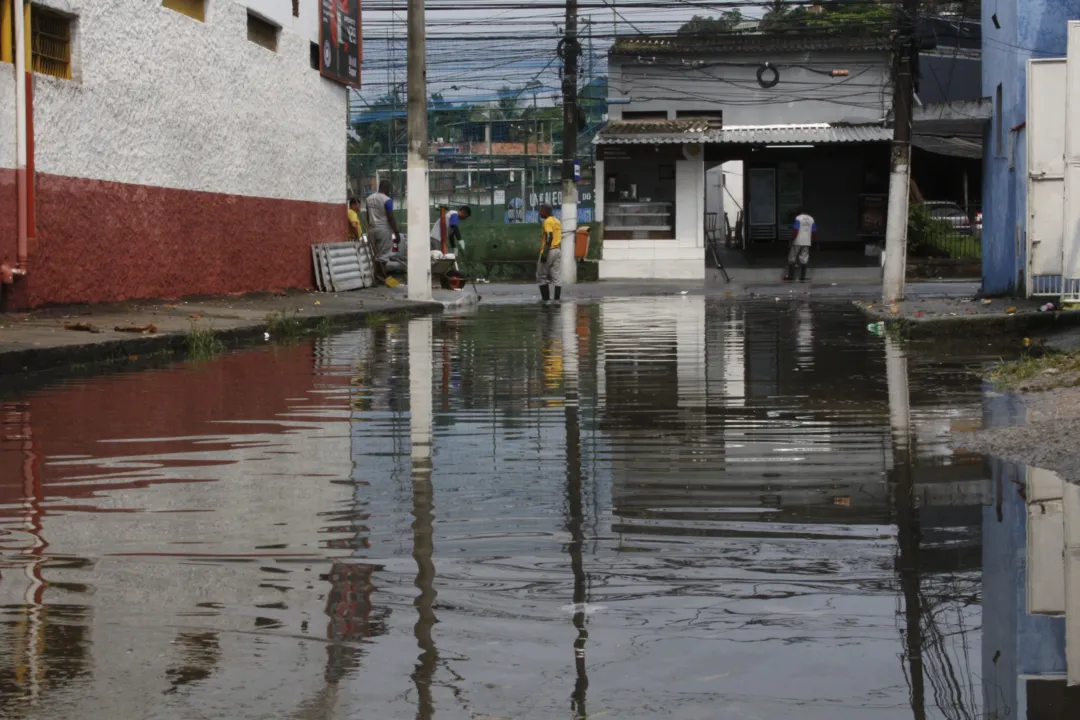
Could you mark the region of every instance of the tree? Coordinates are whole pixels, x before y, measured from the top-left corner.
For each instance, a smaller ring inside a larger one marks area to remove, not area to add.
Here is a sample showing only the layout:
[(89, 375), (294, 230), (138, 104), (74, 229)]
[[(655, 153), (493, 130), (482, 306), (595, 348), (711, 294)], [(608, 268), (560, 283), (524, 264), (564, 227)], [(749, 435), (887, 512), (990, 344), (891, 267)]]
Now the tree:
[(894, 8), (891, 4), (875, 2), (855, 3), (834, 1), (821, 3), (813, 6), (794, 6), (785, 0), (770, 0), (759, 27), (764, 32), (780, 32), (792, 30), (844, 31), (885, 32), (894, 20)]
[(679, 28), (677, 33), (681, 35), (694, 34), (706, 34), (731, 32), (737, 29), (738, 25), (743, 22), (743, 16), (737, 8), (723, 12), (719, 17), (695, 16)]

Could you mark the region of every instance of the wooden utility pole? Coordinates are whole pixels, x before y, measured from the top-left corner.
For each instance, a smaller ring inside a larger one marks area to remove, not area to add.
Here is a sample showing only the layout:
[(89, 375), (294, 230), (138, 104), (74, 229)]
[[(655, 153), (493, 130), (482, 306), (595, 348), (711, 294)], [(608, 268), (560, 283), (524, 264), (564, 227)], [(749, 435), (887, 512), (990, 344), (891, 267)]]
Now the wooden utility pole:
[(562, 229), (562, 268), (562, 283), (566, 286), (577, 282), (576, 272), (575, 242), (577, 226), (577, 196), (575, 175), (577, 147), (577, 123), (578, 113), (577, 90), (578, 60), (580, 53), (577, 29), (577, 0), (566, 0), (566, 26), (564, 35), (559, 45), (559, 54), (563, 61), (562, 88), (563, 92), (562, 201), (561, 223)]
[(904, 0), (899, 12), (896, 40), (896, 72), (894, 80), (894, 137), (891, 150), (891, 166), (883, 276), (882, 298), (885, 303), (904, 299), (908, 216), (908, 202), (910, 190), (911, 130), (913, 106), (913, 87), (912, 68), (915, 51), (915, 19), (917, 11), (917, 0)]
[(407, 213), (409, 241), (407, 245), (408, 295), (410, 300), (429, 302), (432, 298), (429, 232), (428, 141), (427, 120), (425, 7), (424, 0), (407, 0), (407, 136), (408, 144), (407, 167)]

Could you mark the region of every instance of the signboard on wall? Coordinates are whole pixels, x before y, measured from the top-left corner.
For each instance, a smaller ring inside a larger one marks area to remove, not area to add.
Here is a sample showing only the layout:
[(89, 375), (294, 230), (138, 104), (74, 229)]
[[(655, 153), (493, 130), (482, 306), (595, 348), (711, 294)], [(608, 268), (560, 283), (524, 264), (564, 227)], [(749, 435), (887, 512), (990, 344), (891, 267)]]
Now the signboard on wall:
[(866, 236), (884, 236), (886, 228), (887, 204), (887, 195), (867, 195), (859, 196), (859, 235)]
[(320, 71), (323, 76), (340, 83), (356, 88), (360, 88), (360, 66), (362, 55), (361, 14), (360, 0), (320, 0), (321, 7), (320, 18)]

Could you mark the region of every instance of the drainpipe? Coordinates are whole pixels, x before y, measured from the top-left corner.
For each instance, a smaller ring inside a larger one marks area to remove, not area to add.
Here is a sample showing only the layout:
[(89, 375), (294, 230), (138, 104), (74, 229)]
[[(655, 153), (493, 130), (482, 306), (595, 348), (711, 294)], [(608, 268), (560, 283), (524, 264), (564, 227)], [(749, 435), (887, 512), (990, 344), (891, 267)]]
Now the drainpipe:
[(30, 5), (24, 0), (14, 0), (14, 20), (15, 40), (14, 53), (16, 84), (16, 176), (18, 201), (17, 218), (18, 235), (16, 263), (14, 267), (5, 263), (0, 268), (0, 283), (9, 284), (18, 276), (25, 276), (27, 271), (29, 240), (33, 227), (32, 198), (32, 180), (30, 176), (33, 167), (32, 160), (27, 161), (32, 151), (29, 140), (31, 124), (30, 106), (31, 80), (29, 69), (31, 52), (27, 40), (30, 23)]

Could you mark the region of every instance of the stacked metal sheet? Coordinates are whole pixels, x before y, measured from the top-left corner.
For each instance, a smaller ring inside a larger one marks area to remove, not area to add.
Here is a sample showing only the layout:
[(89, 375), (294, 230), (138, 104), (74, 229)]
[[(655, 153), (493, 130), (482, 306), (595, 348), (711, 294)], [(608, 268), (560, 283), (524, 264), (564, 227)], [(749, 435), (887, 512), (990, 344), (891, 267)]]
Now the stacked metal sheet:
[(371, 250), (365, 238), (358, 242), (354, 241), (318, 244), (312, 245), (312, 252), (317, 290), (325, 292), (341, 292), (371, 287), (376, 283)]

